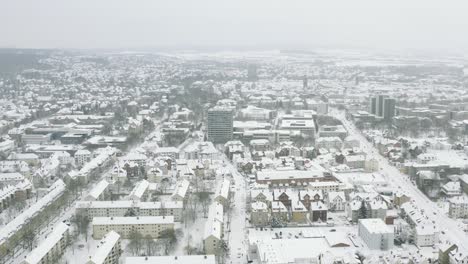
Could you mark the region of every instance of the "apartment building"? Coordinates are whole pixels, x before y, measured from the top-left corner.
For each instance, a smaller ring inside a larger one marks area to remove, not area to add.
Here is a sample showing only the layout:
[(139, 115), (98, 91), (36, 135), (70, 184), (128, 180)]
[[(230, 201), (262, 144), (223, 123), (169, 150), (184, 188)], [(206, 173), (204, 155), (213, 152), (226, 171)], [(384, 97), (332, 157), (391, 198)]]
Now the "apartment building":
[(174, 229), (174, 216), (138, 216), (134, 217), (94, 217), (92, 222), (93, 234), (94, 239), (102, 239), (106, 234), (112, 230), (118, 233), (123, 238), (129, 238), (130, 234), (135, 231), (139, 232), (144, 237), (148, 235), (154, 238), (158, 238), (163, 231), (171, 229)]
[(177, 201), (153, 202), (138, 202), (123, 200), (118, 201), (90, 201), (92, 202), (81, 201), (77, 202), (76, 207), (77, 212), (82, 211), (91, 219), (95, 217), (122, 217), (126, 215), (131, 214), (138, 216), (173, 216), (175, 222), (181, 221), (183, 213), (183, 202)]
[(32, 250), (27, 256), (20, 264), (48, 264), (57, 263), (58, 258), (63, 254), (69, 242), (69, 226), (64, 223), (60, 223), (55, 226), (51, 234), (49, 234), (45, 240), (39, 244), (39, 246)]
[(89, 256), (89, 260), (85, 264), (119, 264), (119, 258), (122, 252), (120, 240), (120, 235), (114, 231), (111, 231), (105, 235), (102, 239), (97, 246), (97, 250), (93, 256)]
[(394, 233), (393, 229), (388, 226), (384, 223), (382, 219), (374, 218), (368, 219), (359, 219), (358, 232), (359, 235), (366, 244), (370, 250), (388, 250), (393, 248)]

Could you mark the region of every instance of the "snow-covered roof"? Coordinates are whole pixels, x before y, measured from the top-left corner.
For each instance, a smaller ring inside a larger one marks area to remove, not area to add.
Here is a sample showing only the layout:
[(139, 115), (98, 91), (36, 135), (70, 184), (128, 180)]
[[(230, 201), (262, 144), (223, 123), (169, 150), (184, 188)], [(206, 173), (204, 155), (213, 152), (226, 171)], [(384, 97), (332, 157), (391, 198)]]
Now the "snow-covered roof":
[(174, 197), (185, 198), (187, 193), (187, 192), (190, 185), (190, 182), (184, 179), (185, 180), (179, 181), (174, 192), (172, 195), (173, 199)]
[(75, 156), (84, 155), (91, 155), (91, 152), (89, 150), (85, 149), (79, 149), (81, 150), (77, 150), (75, 153)]
[(99, 197), (105, 190), (108, 187), (109, 183), (105, 180), (104, 179), (94, 186), (94, 187), (89, 193), (87, 196), (88, 200), (89, 199), (95, 200), (99, 198)]
[(430, 235), (434, 235), (438, 234), (439, 230), (435, 225), (427, 224), (423, 225), (418, 225), (415, 227), (415, 231), (418, 236)]
[(94, 217), (92, 223), (93, 227), (95, 225), (134, 225), (136, 224), (141, 225), (164, 224), (174, 224), (174, 216), (137, 216), (135, 217)]
[(214, 255), (189, 255), (185, 256), (160, 256), (138, 257), (128, 257), (124, 260), (126, 264), (147, 264), (151, 263), (166, 264), (216, 264), (215, 257)]
[(97, 251), (95, 252), (93, 256), (90, 256), (89, 261), (90, 261), (94, 264), (104, 264), (105, 259), (108, 257), (112, 250), (115, 245), (116, 245), (120, 238), (119, 234), (112, 230), (104, 236), (99, 243)]
[(315, 201), (317, 202), (312, 202), (310, 205), (312, 211), (325, 211), (329, 209), (327, 207), (323, 202), (319, 201)]
[(41, 263), (42, 258), (64, 237), (69, 228), (68, 224), (63, 223), (59, 223), (59, 224), (55, 226), (52, 232), (48, 235), (46, 239), (39, 244), (39, 246), (32, 250), (26, 258), (25, 257), (24, 263), (32, 264)]
[(340, 198), (344, 203), (346, 200), (346, 198), (344, 192), (340, 191), (338, 192), (328, 192), (328, 199), (329, 201), (333, 201), (338, 198)]
[(218, 239), (221, 239), (222, 233), (222, 223), (214, 219), (208, 219), (208, 220), (205, 225), (204, 235), (203, 239), (206, 239), (212, 236)]
[(271, 170), (263, 170), (257, 172), (257, 180), (265, 181), (272, 180), (277, 180), (292, 179), (290, 180), (299, 179), (305, 179), (318, 178), (323, 177), (323, 171), (319, 170), (305, 170), (307, 171), (299, 170), (289, 170), (285, 171)]
[(215, 201), (210, 205), (208, 213), (208, 221), (214, 220), (224, 223), (224, 210), (223, 205), (218, 202)]
[(9, 181), (20, 181), (24, 179), (24, 176), (21, 174), (17, 172), (9, 172), (7, 173), (0, 173), (0, 182)]
[(293, 212), (307, 212), (307, 210), (303, 203), (297, 199), (298, 200), (293, 200), (291, 203), (291, 208)]
[(272, 209), (272, 212), (287, 212), (287, 208), (286, 207), (282, 202), (278, 201), (274, 201), (274, 203), (273, 201), (271, 205)]
[(252, 202), (251, 209), (252, 207), (252, 212), (263, 212), (268, 210), (267, 204), (263, 202), (258, 201), (253, 203)]
[(359, 225), (364, 227), (369, 233), (376, 233), (380, 234), (385, 233), (393, 233), (393, 229), (384, 223), (382, 219), (378, 218), (369, 218), (367, 219), (359, 219)]
[(183, 207), (183, 202), (179, 201), (165, 201), (163, 202), (139, 202), (134, 205), (140, 209), (157, 209), (161, 208), (170, 209), (182, 209)]
[(130, 208), (134, 207), (135, 203), (133, 201), (119, 200), (117, 201), (77, 201), (76, 204), (76, 208), (84, 209), (87, 208)]
[(224, 179), (221, 184), (218, 188), (216, 192), (216, 197), (223, 197), (224, 199), (228, 199), (229, 195), (230, 185), (230, 180), (228, 179)]
[(457, 196), (450, 199), (449, 202), (452, 204), (467, 204), (468, 206), (468, 196), (466, 196), (462, 195), (464, 196)]
[(138, 182), (136, 186), (134, 187), (129, 196), (130, 199), (133, 200), (140, 200), (148, 188), (149, 187), (149, 183), (147, 180), (143, 180), (139, 182)]
[(21, 228), (30, 221), (31, 217), (32, 218), (41, 211), (45, 209), (45, 208), (59, 197), (60, 197), (65, 190), (66, 185), (62, 180), (58, 180), (47, 190), (47, 194), (40, 199), (30, 207), (28, 208), (19, 215), (12, 220), (5, 226), (0, 230), (0, 245), (13, 235)]
[(119, 200), (117, 201), (78, 201), (76, 204), (76, 208), (84, 209), (89, 208), (96, 208), (94, 209), (103, 208), (101, 209), (110, 208), (125, 208), (146, 209), (157, 209), (161, 208), (172, 209), (183, 209), (183, 203), (179, 201), (150, 202), (131, 201), (125, 200)]
[(371, 201), (370, 200), (369, 205), (372, 210), (384, 209), (388, 209), (388, 207), (386, 203), (382, 200), (375, 200), (375, 199)]

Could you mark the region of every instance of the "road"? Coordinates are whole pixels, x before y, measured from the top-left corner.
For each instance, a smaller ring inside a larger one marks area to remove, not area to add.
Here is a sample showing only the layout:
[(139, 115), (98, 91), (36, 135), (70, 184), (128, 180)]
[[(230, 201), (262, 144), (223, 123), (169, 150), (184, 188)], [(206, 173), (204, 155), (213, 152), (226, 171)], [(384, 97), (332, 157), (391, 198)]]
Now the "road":
[(246, 219), (246, 203), (247, 185), (245, 179), (227, 158), (223, 158), (228, 170), (232, 173), (235, 185), (234, 188), (233, 199), (229, 222), (228, 230), (230, 230), (228, 240), (229, 251), (226, 263), (235, 263), (242, 264), (246, 263), (247, 243), (247, 232)]
[(399, 170), (388, 162), (388, 160), (378, 153), (377, 149), (358, 131), (352, 122), (346, 120), (344, 113), (335, 111), (333, 116), (341, 120), (343, 124), (350, 134), (359, 139), (361, 146), (368, 156), (374, 157), (378, 159), (380, 167), (387, 177), (389, 183), (395, 190), (399, 189), (407, 193), (419, 208), (424, 210), (425, 214), (433, 221), (439, 229), (445, 233), (440, 235), (439, 238), (443, 243), (445, 239), (455, 244), (463, 251), (468, 252), (468, 235), (462, 230), (458, 228), (459, 223), (453, 219), (449, 218), (443, 211), (413, 184), (411, 182), (408, 176), (399, 171)]

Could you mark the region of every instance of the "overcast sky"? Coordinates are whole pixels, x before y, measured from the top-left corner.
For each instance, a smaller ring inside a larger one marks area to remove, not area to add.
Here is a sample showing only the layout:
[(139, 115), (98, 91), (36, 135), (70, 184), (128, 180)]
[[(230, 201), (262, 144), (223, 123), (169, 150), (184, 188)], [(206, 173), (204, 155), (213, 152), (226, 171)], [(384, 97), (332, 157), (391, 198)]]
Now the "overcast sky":
[(328, 0), (324, 1), (304, 0), (277, 1), (273, 0), (189, 0), (183, 1), (173, 0), (0, 0), (0, 47), (37, 48), (129, 48), (171, 46), (183, 47), (204, 46), (217, 46), (234, 47), (238, 46), (275, 48), (339, 47), (389, 49), (418, 49), (444, 51), (468, 50), (468, 1), (395, 0), (382, 1), (378, 0)]

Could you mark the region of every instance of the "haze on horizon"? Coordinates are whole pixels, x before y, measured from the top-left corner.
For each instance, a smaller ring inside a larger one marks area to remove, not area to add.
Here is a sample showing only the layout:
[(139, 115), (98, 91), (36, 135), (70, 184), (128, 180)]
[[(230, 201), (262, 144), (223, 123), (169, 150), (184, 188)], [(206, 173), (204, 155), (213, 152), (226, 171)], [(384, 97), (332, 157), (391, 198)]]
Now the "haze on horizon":
[(31, 48), (74, 48), (85, 49), (106, 48), (115, 49), (161, 47), (171, 48), (210, 47), (301, 48), (363, 48), (377, 50), (412, 50), (456, 53), (461, 52), (468, 54), (468, 17), (466, 13), (468, 5), (467, 1), (430, 1), (418, 0), (408, 1), (400, 0), (383, 2), (370, 0), (354, 1), (269, 1), (265, 0), (251, 1), (246, 0), (230, 1), (201, 0), (197, 1), (103, 0), (84, 0), (76, 1), (48, 0), (36, 1), (32, 0), (16, 1), (0, 0), (0, 47)]

